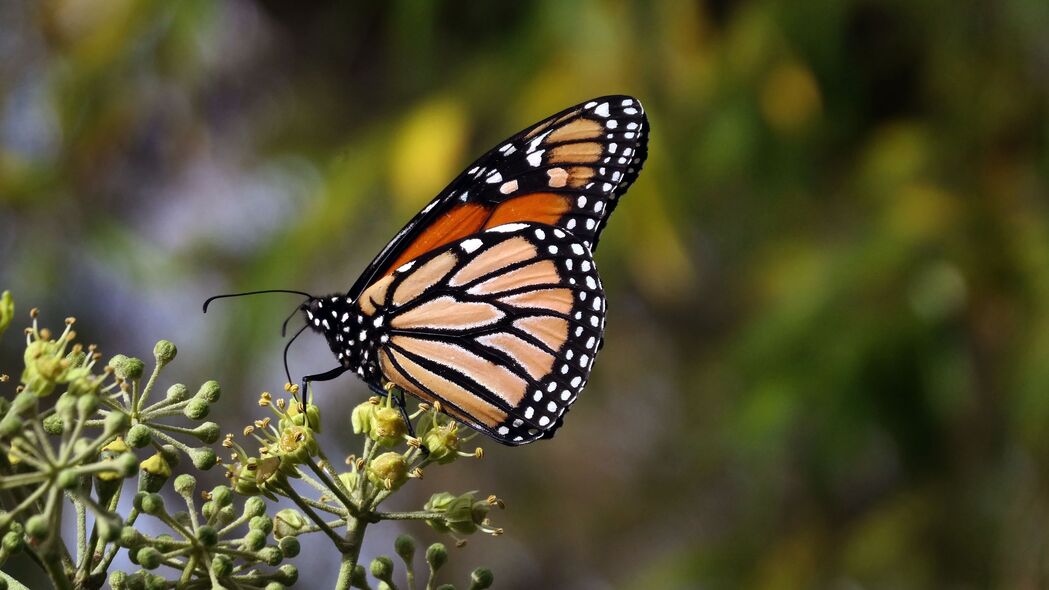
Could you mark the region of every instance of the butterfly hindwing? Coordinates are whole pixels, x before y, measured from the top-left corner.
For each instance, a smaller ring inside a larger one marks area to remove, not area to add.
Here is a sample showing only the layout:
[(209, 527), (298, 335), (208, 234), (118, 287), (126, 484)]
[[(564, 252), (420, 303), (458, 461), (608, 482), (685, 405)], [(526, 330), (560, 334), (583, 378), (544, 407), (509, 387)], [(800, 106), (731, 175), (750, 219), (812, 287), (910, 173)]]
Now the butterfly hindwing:
[(603, 333), (605, 313), (604, 295), (589, 248), (578, 237), (556, 226), (534, 223), (514, 223), (497, 226), (438, 247), (401, 266), (366, 289), (357, 302), (364, 325), (377, 327), (372, 335), (380, 369), (385, 378), (422, 399), (441, 402), (446, 412), (506, 444), (522, 444), (552, 434), (586, 382)]
[(570, 232), (584, 245), (593, 249), (618, 199), (636, 178), (647, 155), (648, 122), (640, 102), (631, 97), (618, 95), (597, 98), (562, 111), (520, 132), (483, 155), (442, 191), (394, 237), (372, 262), (346, 295), (354, 299), (369, 286), (405, 263), (446, 244), (499, 225), (530, 222), (549, 225)]

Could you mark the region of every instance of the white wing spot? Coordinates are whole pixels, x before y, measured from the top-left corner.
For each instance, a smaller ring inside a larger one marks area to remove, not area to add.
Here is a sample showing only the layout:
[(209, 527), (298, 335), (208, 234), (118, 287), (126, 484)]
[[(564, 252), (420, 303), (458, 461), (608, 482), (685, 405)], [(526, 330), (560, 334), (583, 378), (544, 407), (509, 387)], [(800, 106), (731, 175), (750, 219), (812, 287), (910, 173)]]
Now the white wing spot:
[(580, 196), (577, 201), (577, 206), (581, 208), (585, 207), (587, 200), (585, 196)]
[(623, 109), (624, 114), (633, 115), (637, 114), (637, 109), (631, 107)]
[(510, 224), (505, 224), (486, 230), (487, 232), (508, 233), (515, 232), (528, 226), (522, 223), (508, 223)]
[(538, 422), (539, 426), (545, 427), (546, 426), (550, 423), (550, 419), (549, 417), (544, 415), (545, 416), (540, 417), (539, 421)]
[(535, 233), (536, 238), (540, 240), (544, 240), (546, 237), (545, 232), (541, 229), (536, 229), (534, 233)]
[(464, 252), (468, 253), (472, 253), (478, 249), (483, 243), (480, 239), (475, 238), (471, 238), (463, 241), (460, 246)]
[(486, 179), (486, 183), (490, 184), (494, 184), (502, 181), (502, 176), (500, 172), (496, 171), (490, 175)]
[(588, 101), (584, 106), (584, 108), (588, 108), (586, 109), (592, 108), (597, 104), (596, 101)]
[(497, 429), (497, 433), (504, 436), (508, 434), (510, 429), (506, 426), (501, 426)]
[(558, 406), (556, 402), (551, 400), (547, 405), (547, 410), (550, 412), (556, 412), (558, 408)]
[(548, 386), (547, 391), (549, 392), (553, 392), (556, 390), (557, 386), (556, 382), (551, 382)]
[(563, 391), (560, 396), (563, 401), (568, 401), (571, 397), (572, 394), (570, 390), (563, 390)]
[(499, 191), (503, 194), (510, 194), (518, 189), (518, 180), (512, 180), (505, 183), (500, 187)]
[(555, 245), (550, 245), (548, 248), (549, 253), (552, 254), (556, 255), (558, 251), (558, 247)]
[(606, 127), (610, 129), (616, 129), (618, 125), (618, 122), (614, 119), (609, 119), (606, 123)]
[(609, 115), (609, 104), (606, 102), (599, 105), (594, 109), (594, 113), (602, 117), (607, 118)]
[(570, 383), (573, 388), (578, 387), (582, 380), (580, 376), (574, 376)]
[(582, 246), (580, 244), (576, 243), (577, 244), (572, 244), (571, 247), (572, 251), (577, 255), (582, 255), (584, 254), (584, 250)]
[(414, 266), (415, 262), (416, 261), (412, 260), (398, 267), (397, 272), (403, 273), (409, 270)]
[(535, 151), (529, 154), (526, 159), (531, 166), (536, 167), (540, 166), (542, 162), (542, 158), (545, 150), (541, 150), (539, 151)]

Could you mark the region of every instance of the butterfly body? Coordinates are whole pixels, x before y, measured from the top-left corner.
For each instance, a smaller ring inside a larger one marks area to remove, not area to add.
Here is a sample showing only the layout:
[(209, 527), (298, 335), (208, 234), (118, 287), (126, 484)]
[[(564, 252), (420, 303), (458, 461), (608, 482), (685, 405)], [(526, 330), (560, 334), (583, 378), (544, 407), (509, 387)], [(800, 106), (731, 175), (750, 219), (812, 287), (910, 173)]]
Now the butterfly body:
[(606, 303), (592, 252), (616, 202), (636, 178), (647, 153), (647, 120), (638, 100), (625, 96), (607, 96), (586, 102), (556, 114), (510, 138), (480, 158), (416, 215), (382, 250), (347, 293), (309, 299), (301, 308), (308, 326), (325, 337), (340, 366), (325, 373), (305, 377), (303, 382), (328, 380), (353, 371), (376, 392), (389, 382), (425, 401), (438, 401), (448, 414), (504, 444), (519, 445), (552, 435), (585, 385), (603, 337)]

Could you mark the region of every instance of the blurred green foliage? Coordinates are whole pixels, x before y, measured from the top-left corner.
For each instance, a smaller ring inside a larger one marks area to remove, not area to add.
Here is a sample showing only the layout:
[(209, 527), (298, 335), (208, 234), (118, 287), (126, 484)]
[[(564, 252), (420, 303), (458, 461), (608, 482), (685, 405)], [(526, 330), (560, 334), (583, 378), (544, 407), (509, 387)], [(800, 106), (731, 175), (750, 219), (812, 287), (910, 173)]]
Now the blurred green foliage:
[[(244, 391), (242, 407), (281, 376), (276, 326), (292, 303), (272, 299), (246, 300), (205, 321), (196, 306), (213, 292), (270, 287), (343, 290), (395, 230), (476, 155), (526, 124), (588, 97), (617, 91), (644, 101), (653, 126), (649, 163), (608, 226), (598, 257), (611, 303), (607, 341), (589, 388), (555, 440), (518, 450), (494, 448), (477, 476), (508, 492), (507, 540), (482, 548), (504, 587), (543, 587), (560, 579), (589, 588), (1044, 587), (1049, 581), (1049, 210), (1049, 5), (1042, 0), (976, 3), (851, 0), (714, 2), (585, 0), (471, 4), (406, 0), (375, 4), (113, 0), (13, 0), (0, 6), (0, 283), (58, 313), (75, 312), (88, 326), (131, 317), (139, 327), (113, 338), (203, 342), (196, 369)], [(348, 378), (322, 388), (347, 410), (366, 390)], [(299, 363), (327, 369), (322, 345)], [(54, 292), (59, 275), (76, 290)]]

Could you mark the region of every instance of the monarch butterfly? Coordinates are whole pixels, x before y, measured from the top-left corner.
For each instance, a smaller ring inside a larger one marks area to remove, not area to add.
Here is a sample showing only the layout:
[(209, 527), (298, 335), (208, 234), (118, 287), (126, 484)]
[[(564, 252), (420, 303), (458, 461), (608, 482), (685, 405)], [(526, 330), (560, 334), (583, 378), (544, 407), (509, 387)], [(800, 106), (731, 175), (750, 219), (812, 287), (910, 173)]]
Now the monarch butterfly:
[(348, 292), (322, 297), (291, 290), (309, 298), (299, 306), (307, 327), (324, 335), (340, 365), (328, 372), (303, 377), (303, 384), (331, 379), (352, 371), (379, 393), (387, 382), (428, 402), (439, 401), (447, 414), (506, 445), (519, 445), (552, 435), (587, 381), (604, 332), (606, 304), (592, 253), (617, 201), (637, 177), (647, 154), (648, 121), (639, 100), (628, 96), (604, 96), (570, 107), (518, 133), (479, 158), (403, 227), (368, 266)]

